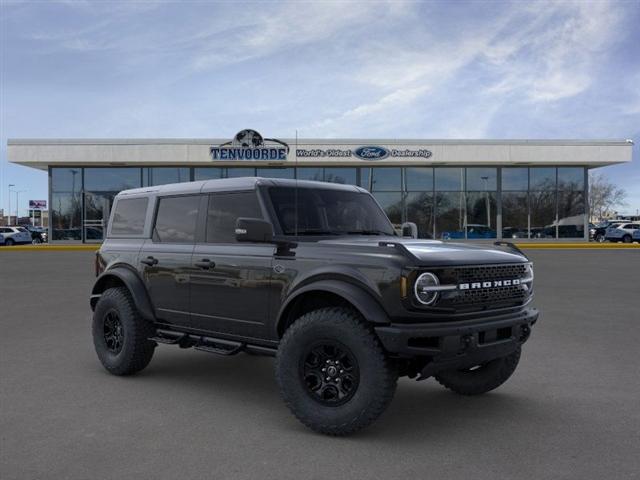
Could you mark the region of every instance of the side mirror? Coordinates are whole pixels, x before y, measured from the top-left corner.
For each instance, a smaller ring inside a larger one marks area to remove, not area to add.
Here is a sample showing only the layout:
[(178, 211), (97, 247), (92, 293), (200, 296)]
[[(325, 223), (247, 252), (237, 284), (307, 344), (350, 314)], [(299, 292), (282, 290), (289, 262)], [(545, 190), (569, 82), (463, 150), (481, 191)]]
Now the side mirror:
[(413, 222), (406, 222), (401, 225), (402, 232), (402, 236), (404, 237), (408, 237), (416, 239), (418, 238), (418, 230), (417, 225)]
[(236, 222), (235, 232), (236, 240), (239, 242), (270, 243), (273, 239), (273, 228), (270, 222), (262, 219), (239, 217)]

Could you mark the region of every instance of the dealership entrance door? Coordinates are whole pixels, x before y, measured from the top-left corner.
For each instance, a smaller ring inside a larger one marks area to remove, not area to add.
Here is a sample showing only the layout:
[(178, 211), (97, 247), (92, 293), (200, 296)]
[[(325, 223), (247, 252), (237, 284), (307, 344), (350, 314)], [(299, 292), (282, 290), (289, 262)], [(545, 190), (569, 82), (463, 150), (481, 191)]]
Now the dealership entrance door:
[(111, 206), (116, 192), (85, 192), (84, 197), (83, 226), (82, 231), (83, 241), (89, 243), (101, 242), (104, 238), (106, 227), (108, 220)]

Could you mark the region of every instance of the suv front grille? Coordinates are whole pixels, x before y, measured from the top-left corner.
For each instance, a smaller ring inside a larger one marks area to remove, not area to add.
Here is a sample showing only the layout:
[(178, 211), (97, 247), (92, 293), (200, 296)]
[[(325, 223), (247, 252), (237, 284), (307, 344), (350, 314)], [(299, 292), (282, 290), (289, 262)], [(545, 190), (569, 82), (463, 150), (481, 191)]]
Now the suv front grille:
[(526, 268), (525, 264), (518, 264), (514, 265), (503, 265), (485, 266), (463, 267), (455, 269), (458, 283), (468, 282), (506, 279), (521, 278), (526, 275)]
[[(483, 309), (513, 305), (520, 305), (527, 301), (532, 293), (532, 282), (517, 285), (485, 286), (478, 288), (478, 284), (482, 284), (486, 282), (527, 279), (530, 274), (528, 264), (509, 264), (507, 265), (491, 265), (452, 267), (432, 270), (439, 278), (441, 285), (457, 285), (458, 289), (441, 292), (440, 297), (434, 306), (447, 308), (466, 309), (476, 307)], [(460, 289), (460, 285), (465, 284), (470, 287), (475, 284), (475, 288)]]

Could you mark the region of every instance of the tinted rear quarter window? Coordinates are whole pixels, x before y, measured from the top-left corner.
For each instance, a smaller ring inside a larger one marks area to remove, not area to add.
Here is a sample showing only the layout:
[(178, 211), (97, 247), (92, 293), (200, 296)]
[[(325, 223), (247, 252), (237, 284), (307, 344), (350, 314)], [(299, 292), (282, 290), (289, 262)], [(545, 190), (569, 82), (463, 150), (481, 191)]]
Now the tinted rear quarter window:
[(156, 242), (171, 243), (191, 243), (195, 241), (196, 226), (198, 210), (200, 199), (200, 195), (190, 195), (188, 196), (181, 196), (160, 198), (157, 212), (155, 225), (153, 233), (153, 240)]
[(140, 235), (143, 233), (145, 221), (148, 202), (148, 198), (134, 198), (130, 199), (120, 199), (116, 204), (110, 233), (114, 235)]
[(206, 243), (236, 243), (235, 228), (236, 222), (239, 217), (254, 218), (263, 218), (262, 214), (255, 191), (247, 192), (212, 194), (209, 198), (207, 219), (206, 238)]

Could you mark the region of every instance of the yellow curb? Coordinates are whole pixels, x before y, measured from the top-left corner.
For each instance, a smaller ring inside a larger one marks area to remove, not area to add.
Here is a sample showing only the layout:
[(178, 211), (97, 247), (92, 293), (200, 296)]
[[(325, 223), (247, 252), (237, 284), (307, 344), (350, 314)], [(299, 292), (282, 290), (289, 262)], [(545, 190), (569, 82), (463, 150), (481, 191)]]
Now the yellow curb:
[(5, 246), (0, 246), (0, 252), (5, 251), (94, 251), (101, 247), (98, 243), (95, 245), (27, 245)]
[(514, 244), (519, 248), (524, 249), (592, 249), (596, 250), (603, 249), (640, 249), (640, 244), (636, 244), (632, 243), (628, 244), (622, 243), (588, 243), (518, 243)]

